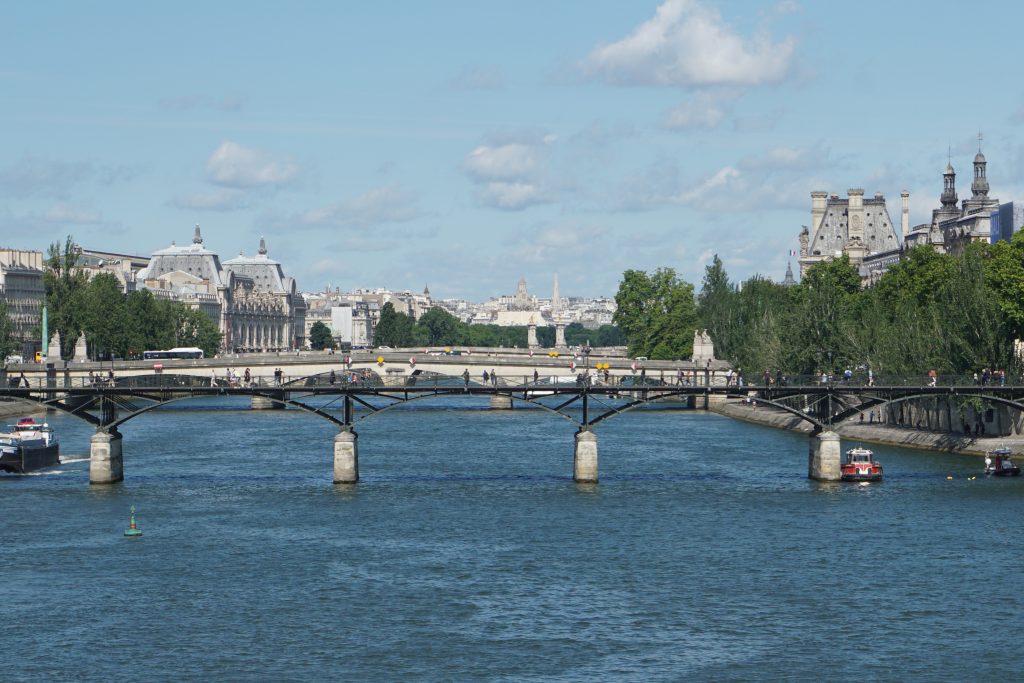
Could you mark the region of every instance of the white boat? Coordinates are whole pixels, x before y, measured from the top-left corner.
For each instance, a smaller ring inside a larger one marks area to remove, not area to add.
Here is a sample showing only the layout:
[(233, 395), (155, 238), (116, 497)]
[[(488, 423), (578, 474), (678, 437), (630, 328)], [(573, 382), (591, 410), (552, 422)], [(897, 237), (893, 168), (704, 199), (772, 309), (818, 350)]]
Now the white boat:
[(53, 431), (47, 423), (37, 423), (31, 418), (21, 418), (16, 425), (9, 425), (7, 433), (0, 433), (0, 471), (24, 473), (60, 464), (59, 453), (59, 444)]

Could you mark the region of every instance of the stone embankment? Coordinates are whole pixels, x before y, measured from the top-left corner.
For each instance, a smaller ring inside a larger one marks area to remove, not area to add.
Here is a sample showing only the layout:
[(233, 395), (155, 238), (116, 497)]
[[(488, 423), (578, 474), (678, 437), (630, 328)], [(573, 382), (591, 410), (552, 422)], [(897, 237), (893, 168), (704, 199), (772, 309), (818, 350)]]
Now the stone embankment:
[(26, 416), (45, 414), (46, 411), (37, 404), (30, 402), (15, 399), (11, 400), (0, 401), (0, 420), (10, 419), (10, 418)]
[[(956, 453), (975, 456), (983, 456), (987, 450), (1005, 445), (1017, 452), (1024, 451), (1024, 437), (1016, 436), (971, 437), (966, 435), (940, 432), (882, 424), (866, 424), (858, 422), (847, 422), (833, 429), (843, 438), (863, 442)], [(725, 416), (771, 427), (806, 433), (811, 433), (811, 424), (787, 412), (770, 406), (751, 404), (740, 401), (730, 401), (711, 407), (712, 411)]]

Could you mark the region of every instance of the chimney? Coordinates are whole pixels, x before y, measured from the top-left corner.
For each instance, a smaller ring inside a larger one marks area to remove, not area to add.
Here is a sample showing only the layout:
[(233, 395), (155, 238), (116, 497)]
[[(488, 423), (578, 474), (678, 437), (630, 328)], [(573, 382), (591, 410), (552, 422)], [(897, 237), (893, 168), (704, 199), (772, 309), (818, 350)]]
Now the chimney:
[(812, 203), (812, 213), (810, 229), (810, 234), (813, 236), (817, 231), (825, 214), (828, 193), (824, 191), (815, 191), (811, 193)]
[(909, 199), (910, 195), (908, 191), (905, 190), (901, 192), (901, 231), (903, 240), (906, 240), (909, 233)]
[(863, 200), (864, 190), (859, 188), (853, 188), (848, 190), (848, 233), (851, 240), (857, 238), (863, 241), (864, 237), (864, 215)]

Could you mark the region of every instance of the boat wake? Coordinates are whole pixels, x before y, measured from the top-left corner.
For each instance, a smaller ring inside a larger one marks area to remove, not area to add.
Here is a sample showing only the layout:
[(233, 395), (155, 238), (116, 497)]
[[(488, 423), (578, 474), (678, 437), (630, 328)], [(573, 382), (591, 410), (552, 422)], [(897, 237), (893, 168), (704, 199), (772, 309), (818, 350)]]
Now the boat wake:
[(74, 457), (70, 458), (61, 458), (61, 464), (63, 465), (82, 462), (87, 462), (91, 459), (88, 457)]

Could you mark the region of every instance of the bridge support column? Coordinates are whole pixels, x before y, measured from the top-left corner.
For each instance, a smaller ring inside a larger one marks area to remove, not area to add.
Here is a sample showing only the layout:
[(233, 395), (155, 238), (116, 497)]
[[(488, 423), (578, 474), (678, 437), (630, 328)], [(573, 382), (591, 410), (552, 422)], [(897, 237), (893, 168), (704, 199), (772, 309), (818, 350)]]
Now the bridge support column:
[(841, 477), (840, 463), (841, 455), (840, 436), (831, 430), (810, 437), (808, 472), (808, 477), (820, 481), (839, 481)]
[(89, 475), (91, 484), (110, 484), (123, 481), (122, 435), (116, 431), (112, 433), (108, 432), (98, 431), (91, 437)]
[(513, 402), (511, 396), (501, 395), (492, 395), (490, 398), (490, 408), (497, 410), (508, 410), (513, 408)]
[(334, 439), (334, 473), (333, 478), (335, 484), (354, 484), (359, 480), (358, 468), (358, 452), (357, 441), (358, 435), (350, 429), (345, 429), (337, 434)]
[(584, 483), (598, 483), (598, 453), (597, 436), (590, 430), (580, 430), (575, 435), (574, 461), (573, 476), (574, 481)]

